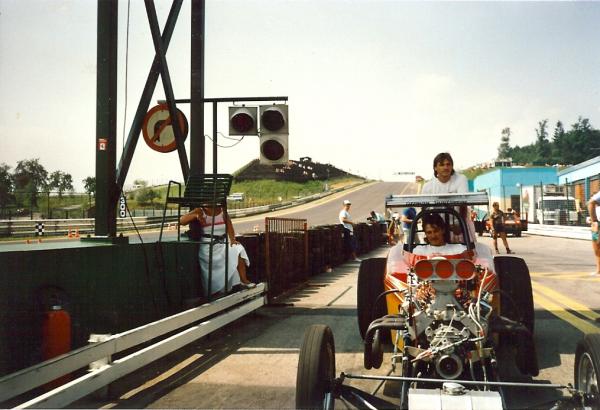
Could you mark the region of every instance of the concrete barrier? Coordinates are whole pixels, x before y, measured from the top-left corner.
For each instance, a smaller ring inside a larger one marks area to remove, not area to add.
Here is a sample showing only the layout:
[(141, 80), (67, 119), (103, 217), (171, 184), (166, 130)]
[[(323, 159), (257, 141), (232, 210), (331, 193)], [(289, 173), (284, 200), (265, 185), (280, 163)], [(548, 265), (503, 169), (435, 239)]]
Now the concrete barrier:
[(527, 233), (532, 235), (536, 235), (567, 238), (587, 240), (591, 240), (590, 227), (569, 226), (536, 224), (529, 223)]

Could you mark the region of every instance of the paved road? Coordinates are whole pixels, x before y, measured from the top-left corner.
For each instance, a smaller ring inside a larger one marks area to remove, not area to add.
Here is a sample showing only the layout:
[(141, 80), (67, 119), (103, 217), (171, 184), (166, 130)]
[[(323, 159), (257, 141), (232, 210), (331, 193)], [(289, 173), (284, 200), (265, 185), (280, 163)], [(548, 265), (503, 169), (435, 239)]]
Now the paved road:
[[(358, 264), (350, 263), (336, 268), (333, 272), (315, 276), (304, 288), (289, 297), (287, 306), (265, 307), (223, 329), (176, 352), (142, 372), (121, 381), (112, 388), (118, 399), (111, 402), (80, 401), (73, 407), (172, 408), (208, 407), (213, 408), (290, 408), (294, 406), (295, 382), (298, 353), (304, 329), (312, 323), (323, 323), (332, 327), (335, 337), (337, 372), (374, 373), (382, 370), (365, 372), (362, 367), (362, 346), (356, 323), (356, 279)], [(572, 383), (575, 345), (585, 331), (599, 331), (600, 324), (593, 321), (600, 313), (600, 279), (588, 275), (594, 268), (589, 241), (541, 237), (525, 235), (521, 238), (509, 238), (511, 248), (528, 262), (532, 276), (536, 311), (536, 340), (541, 371), (536, 380), (541, 382)], [(559, 393), (555, 391), (517, 389), (509, 392), (510, 402), (516, 407), (546, 408), (543, 404), (555, 399)], [(363, 382), (354, 384), (370, 391), (376, 388), (376, 384)], [(367, 256), (382, 256), (388, 251), (382, 247)], [(392, 389), (385, 385), (379, 392), (388, 394)], [(480, 240), (488, 244), (492, 241), (485, 237)]]
[(333, 224), (338, 223), (338, 214), (342, 207), (343, 200), (348, 199), (353, 203), (350, 212), (354, 222), (366, 222), (366, 218), (370, 216), (372, 210), (384, 214), (384, 200), (385, 196), (392, 193), (397, 194), (408, 194), (416, 192), (416, 185), (412, 183), (400, 182), (378, 182), (361, 186), (349, 190), (334, 194), (325, 198), (301, 206), (266, 214), (243, 218), (237, 218), (233, 220), (235, 229), (237, 233), (251, 232), (256, 225), (264, 231), (264, 216), (294, 218), (306, 218), (309, 226)]

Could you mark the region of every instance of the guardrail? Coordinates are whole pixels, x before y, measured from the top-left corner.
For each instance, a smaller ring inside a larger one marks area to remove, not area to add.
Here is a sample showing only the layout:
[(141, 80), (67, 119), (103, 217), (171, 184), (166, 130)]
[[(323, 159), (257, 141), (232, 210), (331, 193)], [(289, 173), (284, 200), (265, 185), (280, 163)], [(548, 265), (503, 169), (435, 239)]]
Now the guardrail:
[[(258, 284), (256, 288), (236, 293), (206, 304), (122, 333), (110, 336), (106, 340), (88, 345), (53, 359), (0, 378), (0, 402), (13, 398), (62, 376), (86, 367), (96, 361), (107, 359), (105, 364), (97, 368), (90, 369), (87, 374), (17, 406), (19, 408), (62, 408), (124, 376), (202, 337), (263, 306), (266, 301), (265, 284)], [(112, 355), (140, 345), (143, 347), (111, 363), (110, 359)], [(149, 346), (143, 345), (148, 341), (185, 327), (190, 326), (167, 338), (156, 342)]]
[[(0, 220), (0, 238), (5, 237), (24, 238), (40, 236), (41, 229), (39, 224), (43, 224), (43, 236), (67, 236), (71, 234), (82, 236), (94, 233), (95, 218), (85, 218), (81, 219), (22, 219)], [(363, 183), (357, 183), (346, 187), (338, 188), (325, 192), (311, 195), (300, 199), (273, 204), (247, 208), (227, 210), (232, 218), (242, 217), (284, 209), (323, 198), (332, 194), (361, 185)], [(117, 219), (117, 232), (131, 231), (136, 227), (141, 230), (160, 228), (162, 217), (162, 210), (159, 216), (148, 216)], [(167, 229), (177, 223), (177, 215), (167, 215), (165, 221), (165, 228)]]
[(527, 233), (532, 235), (548, 236), (575, 239), (590, 240), (592, 239), (591, 234), (590, 227), (567, 226), (555, 225), (546, 225), (529, 223)]
[[(91, 218), (83, 219), (50, 219), (28, 220), (4, 220), (0, 221), (0, 237), (12, 237), (17, 238), (49, 236), (64, 236), (75, 235), (82, 236), (94, 233), (94, 228), (95, 220)], [(156, 217), (134, 217), (132, 222), (130, 218), (121, 218), (117, 219), (117, 231), (120, 232), (134, 230), (134, 225), (139, 229), (147, 229), (160, 228), (162, 217)], [(166, 216), (166, 226), (173, 225), (177, 222), (177, 216)]]

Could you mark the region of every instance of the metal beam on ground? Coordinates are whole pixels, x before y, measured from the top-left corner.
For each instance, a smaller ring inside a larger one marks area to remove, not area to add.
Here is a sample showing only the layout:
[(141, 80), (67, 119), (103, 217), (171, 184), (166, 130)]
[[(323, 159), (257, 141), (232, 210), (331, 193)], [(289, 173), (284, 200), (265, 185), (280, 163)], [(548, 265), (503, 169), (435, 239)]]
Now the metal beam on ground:
[[(110, 337), (105, 341), (85, 346), (66, 354), (0, 378), (0, 402), (4, 401), (42, 385), (59, 377), (84, 367), (92, 362), (112, 355), (201, 320), (210, 319), (200, 325), (191, 333), (198, 338), (229, 323), (236, 318), (239, 313), (244, 314), (265, 304), (265, 284), (258, 284), (256, 288), (236, 293), (206, 304)], [(54, 392), (63, 396), (62, 391), (75, 385), (79, 386), (78, 381), (86, 381), (89, 374), (54, 390), (41, 397), (48, 397)], [(167, 346), (174, 346), (171, 352), (194, 340), (187, 337), (189, 329), (179, 334), (186, 336), (184, 345), (177, 342), (172, 342)], [(114, 373), (119, 375), (111, 379), (106, 384), (136, 369), (129, 369), (127, 373)], [(132, 354), (134, 356), (151, 349), (152, 346)], [(55, 407), (44, 400), (43, 407)], [(112, 363), (116, 366), (127, 358)], [(143, 366), (150, 361), (146, 360), (139, 367)], [(69, 392), (65, 397), (72, 397)], [(89, 382), (95, 386), (97, 382)], [(103, 385), (95, 387), (94, 391)], [(173, 336), (167, 340), (177, 337)], [(233, 314), (232, 309), (237, 313)], [(252, 309), (248, 310), (249, 305)]]
[(144, 366), (153, 361), (157, 360), (178, 349), (240, 318), (264, 305), (264, 299), (255, 299), (224, 314), (191, 327), (177, 334), (116, 361), (104, 367), (90, 372), (84, 376), (25, 403), (20, 404), (17, 408), (62, 408), (112, 382)]

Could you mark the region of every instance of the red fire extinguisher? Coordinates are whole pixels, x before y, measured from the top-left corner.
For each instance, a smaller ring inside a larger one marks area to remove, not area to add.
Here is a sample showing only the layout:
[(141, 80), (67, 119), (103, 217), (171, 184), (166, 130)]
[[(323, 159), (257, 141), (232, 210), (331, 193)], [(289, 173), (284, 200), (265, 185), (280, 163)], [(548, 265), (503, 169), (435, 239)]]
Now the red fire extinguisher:
[[(42, 329), (42, 357), (44, 361), (68, 352), (71, 350), (71, 319), (69, 313), (60, 305), (54, 304), (44, 314)], [(50, 382), (45, 385), (46, 389), (51, 390), (71, 380), (69, 375), (65, 375)]]

